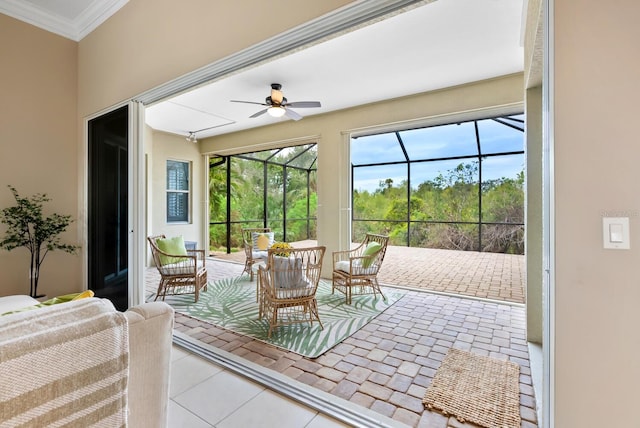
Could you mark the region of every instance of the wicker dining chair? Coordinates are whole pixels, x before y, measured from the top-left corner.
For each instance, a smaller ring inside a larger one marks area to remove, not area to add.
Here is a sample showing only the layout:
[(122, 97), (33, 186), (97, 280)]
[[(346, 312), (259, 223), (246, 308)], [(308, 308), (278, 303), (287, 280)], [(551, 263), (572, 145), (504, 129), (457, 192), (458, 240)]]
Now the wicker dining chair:
[(155, 299), (156, 300), (160, 297), (165, 300), (166, 295), (195, 294), (195, 302), (198, 302), (200, 290), (207, 291), (207, 272), (205, 264), (205, 250), (185, 249), (178, 254), (172, 254), (162, 251), (158, 245), (158, 241), (162, 239), (166, 239), (164, 235), (157, 235), (148, 237), (154, 262), (161, 276)]
[[(266, 262), (267, 258), (267, 250), (273, 243), (274, 239), (272, 230), (269, 228), (242, 228), (243, 246), (245, 253), (245, 265), (242, 273), (248, 273), (250, 276), (250, 280), (253, 281), (254, 273), (253, 265), (262, 262)], [(263, 249), (258, 244), (256, 236), (263, 235), (268, 236), (269, 242)]]
[(364, 240), (356, 249), (334, 252), (333, 253), (332, 295), (335, 289), (345, 294), (346, 303), (351, 304), (353, 295), (372, 294), (376, 295), (378, 292), (385, 299), (386, 299), (380, 288), (377, 278), (378, 273), (384, 258), (389, 239), (388, 236), (367, 233)]
[(273, 330), (278, 326), (309, 322), (311, 326), (315, 320), (323, 327), (318, 311), (316, 295), (321, 273), (323, 258), (327, 247), (321, 246), (305, 248), (296, 248), (288, 250), (272, 249), (268, 250), (268, 257), (266, 266), (260, 266), (258, 272), (260, 289), (259, 304), (259, 315), (260, 319), (266, 318), (269, 324), (268, 337), (270, 338)]

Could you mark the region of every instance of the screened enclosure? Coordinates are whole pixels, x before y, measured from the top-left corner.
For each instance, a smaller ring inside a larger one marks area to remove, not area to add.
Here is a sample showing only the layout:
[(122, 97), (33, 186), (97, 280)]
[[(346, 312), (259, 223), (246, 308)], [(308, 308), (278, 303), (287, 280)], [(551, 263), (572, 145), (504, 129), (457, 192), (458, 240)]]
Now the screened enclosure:
[(316, 143), (230, 156), (214, 156), (210, 158), (209, 175), (210, 221), (209, 230), (211, 251), (236, 251), (242, 247), (242, 228), (268, 227), (275, 231), (275, 240), (289, 242), (316, 238), (317, 186), (316, 174), (317, 148)]
[(518, 114), (351, 138), (352, 208), (352, 242), (359, 242), (366, 232), (388, 234), (393, 245), (520, 254), (524, 254), (524, 115)]

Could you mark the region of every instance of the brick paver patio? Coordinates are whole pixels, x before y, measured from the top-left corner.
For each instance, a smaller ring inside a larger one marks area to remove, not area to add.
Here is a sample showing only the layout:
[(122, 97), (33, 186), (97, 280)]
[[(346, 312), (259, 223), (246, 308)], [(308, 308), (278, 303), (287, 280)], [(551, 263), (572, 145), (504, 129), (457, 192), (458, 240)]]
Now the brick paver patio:
[[(535, 405), (525, 328), (525, 307), (520, 304), (474, 299), (423, 291), (428, 288), (445, 293), (459, 292), (479, 297), (512, 301), (523, 300), (524, 261), (522, 256), (495, 257), (487, 253), (474, 253), (468, 258), (463, 257), (469, 253), (431, 249), (416, 255), (389, 247), (380, 278), (384, 284), (390, 284), (395, 275), (410, 287), (405, 296), (359, 331), (318, 358), (310, 359), (176, 313), (176, 329), (196, 339), (239, 356), (301, 382), (392, 418), (411, 427), (445, 428), (476, 427), (468, 423), (461, 423), (454, 418), (425, 410), (422, 399), (436, 371), (449, 348), (453, 347), (518, 363), (521, 367), (520, 384), (520, 408), (523, 428), (537, 427)], [(240, 275), (244, 264), (214, 257), (206, 261), (210, 281)], [(148, 268), (146, 276), (147, 286), (155, 291), (159, 277), (155, 268)], [(506, 282), (515, 278), (517, 283), (506, 291)], [(408, 267), (410, 274), (401, 276), (396, 272)]]
[[(410, 247), (389, 246), (378, 277), (380, 284), (393, 285), (467, 296), (518, 303), (525, 303), (525, 257), (520, 255), (418, 248)], [(244, 263), (244, 251), (229, 254), (215, 253), (213, 258)], [(315, 246), (317, 241), (299, 241), (291, 244), (295, 246)], [(330, 253), (324, 263), (331, 263)]]

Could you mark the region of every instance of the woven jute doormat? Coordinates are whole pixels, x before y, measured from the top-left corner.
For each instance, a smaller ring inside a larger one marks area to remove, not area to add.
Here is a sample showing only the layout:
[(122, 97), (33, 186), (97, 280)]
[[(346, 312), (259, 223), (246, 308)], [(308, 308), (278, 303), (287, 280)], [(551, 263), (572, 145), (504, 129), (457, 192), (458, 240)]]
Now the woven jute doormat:
[(452, 348), (448, 352), (426, 392), (423, 402), (428, 409), (439, 411), (446, 415), (455, 417), (461, 422), (471, 422), (483, 427), (492, 428), (520, 428), (521, 422), (519, 407), (519, 365), (515, 363), (478, 355), (468, 352)]

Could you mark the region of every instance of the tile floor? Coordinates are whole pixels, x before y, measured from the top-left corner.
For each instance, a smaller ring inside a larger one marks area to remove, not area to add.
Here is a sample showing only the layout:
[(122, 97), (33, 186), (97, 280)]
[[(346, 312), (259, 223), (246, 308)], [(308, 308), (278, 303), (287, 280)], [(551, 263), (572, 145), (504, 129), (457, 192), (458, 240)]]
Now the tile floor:
[(170, 399), (168, 411), (168, 428), (228, 428), (243, 427), (314, 428), (336, 428), (348, 426), (297, 403), (205, 359), (190, 353), (174, 345), (172, 352), (172, 361), (170, 385)]

